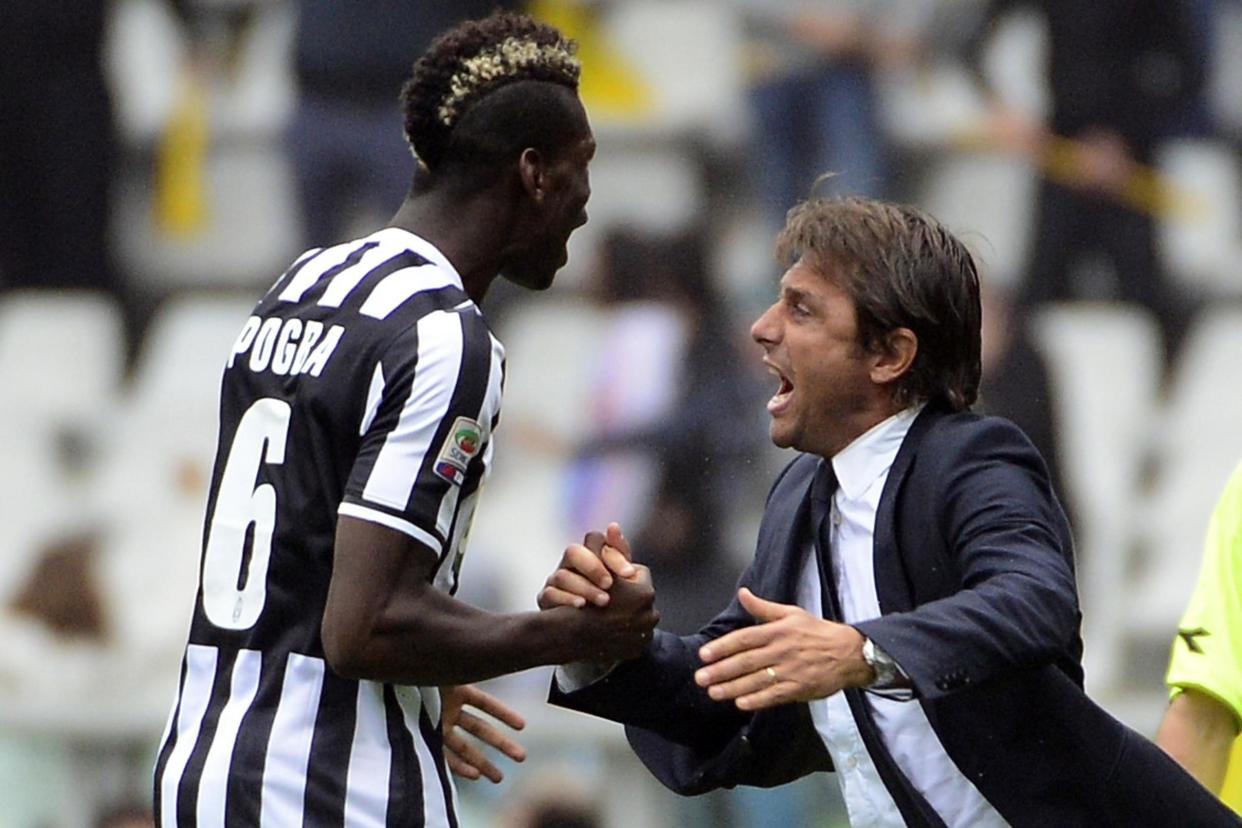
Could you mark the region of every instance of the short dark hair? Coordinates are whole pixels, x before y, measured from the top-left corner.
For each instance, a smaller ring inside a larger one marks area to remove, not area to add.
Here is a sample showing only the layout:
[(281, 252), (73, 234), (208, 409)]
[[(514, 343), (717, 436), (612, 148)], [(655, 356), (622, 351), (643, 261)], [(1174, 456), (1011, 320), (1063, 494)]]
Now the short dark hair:
[(548, 151), (564, 146), (583, 129), (577, 92), (580, 69), (575, 42), (564, 37), (557, 29), (520, 14), (499, 12), (481, 20), (466, 21), (440, 35), (417, 61), (401, 95), (406, 137), (418, 158), (434, 174), (456, 167), (459, 172), (504, 163), (529, 146)]
[(903, 405), (934, 399), (945, 400), (953, 410), (967, 410), (977, 398), (981, 372), (980, 290), (976, 265), (967, 247), (932, 216), (909, 206), (856, 197), (806, 200), (790, 210), (777, 242), (777, 255), (787, 267), (802, 258), (821, 275), (834, 279), (855, 303), (860, 346), (870, 352), (884, 346), (888, 333), (899, 327), (910, 328), (918, 338), (918, 350), (912, 366), (894, 385), (894, 400)]

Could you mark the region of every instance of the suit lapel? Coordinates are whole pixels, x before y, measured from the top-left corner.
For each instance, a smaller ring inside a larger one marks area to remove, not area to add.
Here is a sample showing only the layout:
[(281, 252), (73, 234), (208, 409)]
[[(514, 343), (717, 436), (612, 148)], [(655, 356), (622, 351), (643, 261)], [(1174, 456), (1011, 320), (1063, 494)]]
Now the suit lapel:
[(817, 459), (809, 455), (804, 455), (793, 463), (770, 497), (769, 505), (758, 547), (759, 553), (766, 559), (754, 570), (761, 576), (755, 593), (770, 600), (787, 604), (796, 603), (800, 565), (810, 542), (810, 491)]
[(943, 410), (935, 401), (926, 405), (912, 424), (895, 458), (882, 491), (876, 514), (873, 542), (873, 562), (877, 595), (882, 614), (908, 611), (914, 609), (914, 597), (904, 561), (898, 545), (896, 521), (896, 506), (902, 488), (908, 476), (923, 438), (933, 423), (943, 415)]

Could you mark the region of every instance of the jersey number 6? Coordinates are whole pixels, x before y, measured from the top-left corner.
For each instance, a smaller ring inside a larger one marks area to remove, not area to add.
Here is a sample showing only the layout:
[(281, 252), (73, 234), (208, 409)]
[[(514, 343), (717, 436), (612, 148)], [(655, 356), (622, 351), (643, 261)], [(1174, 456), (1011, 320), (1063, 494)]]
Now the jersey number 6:
[[(266, 581), (276, 514), (276, 492), (271, 484), (255, 485), (261, 463), (283, 464), (291, 411), (289, 404), (281, 400), (266, 398), (257, 401), (245, 412), (238, 425), (219, 486), (203, 564), (203, 609), (209, 621), (218, 627), (237, 630), (249, 629), (257, 622), (266, 600)], [(253, 525), (250, 561), (243, 571), (246, 537)]]

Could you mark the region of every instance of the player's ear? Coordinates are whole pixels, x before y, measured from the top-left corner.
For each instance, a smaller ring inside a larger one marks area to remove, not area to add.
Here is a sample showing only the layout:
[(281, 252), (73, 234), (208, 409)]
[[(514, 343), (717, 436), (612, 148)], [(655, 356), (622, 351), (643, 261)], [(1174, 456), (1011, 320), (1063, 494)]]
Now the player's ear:
[(518, 159), (518, 173), (524, 192), (535, 204), (540, 204), (546, 196), (547, 180), (546, 158), (539, 151), (531, 146), (522, 151)]

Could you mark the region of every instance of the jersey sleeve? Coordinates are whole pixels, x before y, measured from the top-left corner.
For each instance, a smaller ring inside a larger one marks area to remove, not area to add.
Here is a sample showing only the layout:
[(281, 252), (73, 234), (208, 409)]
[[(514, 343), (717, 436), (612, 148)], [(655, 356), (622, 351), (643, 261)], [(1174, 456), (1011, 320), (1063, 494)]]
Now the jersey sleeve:
[(1172, 651), (1166, 682), (1174, 695), (1186, 688), (1195, 688), (1221, 700), (1242, 720), (1242, 464), (1235, 470), (1214, 510), (1208, 526), (1203, 559), (1196, 589), (1182, 618)]
[(475, 310), (433, 311), (395, 338), (373, 370), (360, 430), (361, 445), (347, 482), (339, 514), (375, 522), (408, 534), (442, 556), (450, 539), (460, 500), (481, 478), (499, 402), (499, 362), (490, 332)]

